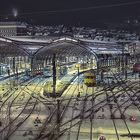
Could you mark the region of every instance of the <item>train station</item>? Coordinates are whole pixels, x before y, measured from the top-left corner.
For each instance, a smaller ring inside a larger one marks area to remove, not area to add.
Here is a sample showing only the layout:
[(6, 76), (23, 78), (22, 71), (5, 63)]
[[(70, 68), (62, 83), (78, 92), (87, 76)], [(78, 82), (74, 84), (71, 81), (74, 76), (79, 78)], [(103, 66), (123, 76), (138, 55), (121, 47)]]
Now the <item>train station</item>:
[(0, 3), (0, 140), (140, 140), (140, 19), (139, 15), (140, 11), (140, 1), (134, 0), (127, 0), (123, 1), (117, 0), (112, 1), (108, 0), (100, 1), (94, 0), (90, 1), (84, 0), (71, 0), (67, 1), (63, 0), (44, 0), (40, 1), (36, 0), (16, 0), (12, 1), (8, 0), (1, 0)]
[[(58, 136), (60, 140), (68, 139), (72, 140), (77, 137), (80, 139), (100, 140), (139, 139), (139, 104), (140, 106), (139, 97), (140, 74), (139, 53), (139, 41), (126, 41), (122, 40), (110, 41), (101, 41), (81, 38), (79, 39), (73, 37), (67, 36), (46, 39), (42, 38), (32, 38), (29, 36), (23, 37), (15, 36), (8, 37), (0, 36), (0, 53), (1, 61), (0, 68), (1, 84), (0, 93), (2, 114), (1, 121), (1, 128), (0, 133), (3, 134), (2, 138), (9, 138), (13, 140), (17, 138), (25, 140), (30, 138), (35, 139), (56, 139)], [(4, 105), (8, 108), (9, 112), (13, 111), (16, 113), (7, 114)], [(12, 124), (5, 124), (5, 116)], [(8, 100), (11, 107), (6, 106)], [(2, 133), (7, 132), (7, 136)]]

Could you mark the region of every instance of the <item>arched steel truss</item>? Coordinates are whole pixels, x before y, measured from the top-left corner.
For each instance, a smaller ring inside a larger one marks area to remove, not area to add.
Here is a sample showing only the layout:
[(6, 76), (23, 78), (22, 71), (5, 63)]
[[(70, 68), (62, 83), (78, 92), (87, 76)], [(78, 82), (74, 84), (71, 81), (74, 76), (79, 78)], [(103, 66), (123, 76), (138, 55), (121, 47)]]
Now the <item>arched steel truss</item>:
[(14, 41), (10, 39), (8, 39), (4, 37), (0, 37), (0, 55), (5, 56), (18, 56), (22, 55), (20, 56), (29, 55), (28, 51), (25, 49), (19, 46), (21, 45), (18, 44)]
[(96, 59), (97, 60), (98, 60), (98, 56), (97, 56), (96, 52), (95, 52), (87, 46), (82, 45), (78, 40), (70, 39), (72, 40), (65, 38), (64, 39), (64, 40), (53, 41), (53, 42), (46, 46), (42, 47), (35, 52), (33, 56), (35, 58), (40, 58), (38, 59), (45, 58), (47, 56), (53, 56), (53, 54), (56, 54), (57, 57), (64, 55), (65, 56), (78, 56), (76, 57), (85, 56), (89, 56), (94, 55)]
[[(87, 45), (85, 45), (79, 40), (73, 39), (75, 38), (62, 37), (58, 39), (52, 41), (51, 43), (46, 41), (42, 42), (43, 41), (37, 42), (33, 41), (28, 42), (26, 41), (16, 40), (9, 38), (4, 37), (0, 37), (0, 55), (9, 56), (13, 55), (15, 56), (22, 55), (31, 56), (29, 57), (40, 59), (40, 60), (45, 58), (49, 56), (50, 57), (54, 55), (52, 54), (56, 54), (57, 57), (65, 56), (78, 56), (76, 57), (83, 56), (90, 56), (94, 55), (97, 62), (99, 57), (98, 55), (100, 50), (99, 50), (98, 49), (99, 46), (94, 46), (95, 48), (97, 47), (97, 49), (94, 50), (94, 49)], [(113, 46), (109, 46), (112, 48), (113, 50)], [(99, 51), (98, 52), (95, 51), (97, 50)]]

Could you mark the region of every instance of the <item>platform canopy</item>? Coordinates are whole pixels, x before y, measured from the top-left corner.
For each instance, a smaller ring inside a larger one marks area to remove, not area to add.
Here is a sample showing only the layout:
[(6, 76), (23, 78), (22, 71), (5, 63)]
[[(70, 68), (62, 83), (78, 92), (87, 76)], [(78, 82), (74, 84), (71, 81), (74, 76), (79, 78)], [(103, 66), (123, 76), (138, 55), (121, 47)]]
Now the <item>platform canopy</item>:
[(34, 56), (39, 57), (41, 57), (55, 54), (59, 56), (64, 55), (73, 56), (87, 56), (94, 55), (97, 59), (107, 57), (112, 57), (117, 56), (123, 53), (125, 54), (129, 53), (125, 50), (123, 50), (123, 47), (122, 47), (115, 42), (104, 42), (98, 41), (98, 42), (91, 40), (90, 41), (85, 39), (84, 41), (82, 40), (77, 40), (72, 38), (64, 37), (63, 38), (57, 39), (53, 41), (47, 46), (40, 48), (34, 55)]
[(0, 55), (2, 55), (2, 54), (6, 56), (9, 55), (7, 56), (15, 55), (13, 56), (18, 55), (31, 55), (35, 53), (36, 51), (42, 47), (46, 46), (51, 42), (48, 40), (42, 40), (34, 39), (26, 37), (20, 37), (22, 38), (16, 37), (4, 37), (0, 36)]
[(40, 39), (29, 37), (4, 37), (0, 37), (0, 54), (9, 55), (29, 55), (34, 57), (43, 58), (47, 56), (51, 57), (54, 53), (55, 54), (58, 56), (87, 56), (94, 55), (97, 59), (106, 56), (113, 56), (124, 53), (127, 53), (127, 51), (123, 50), (123, 46), (122, 48), (118, 43), (114, 42), (110, 42), (98, 41), (83, 39), (75, 39), (70, 37), (66, 37), (52, 38), (46, 39), (48, 38), (42, 39), (44, 38)]
[(26, 55), (28, 54), (28, 52), (15, 43), (15, 42), (3, 37), (0, 37), (0, 56), (4, 57), (11, 56)]
[(42, 57), (48, 55), (53, 56), (51, 55), (56, 54), (58, 56), (79, 56), (77, 57), (82, 56), (88, 56), (94, 54), (96, 57), (96, 53), (89, 48), (79, 43), (81, 42), (78, 40), (77, 40), (70, 38), (61, 38), (56, 40), (55, 40), (47, 46), (39, 49), (35, 54), (36, 57)]

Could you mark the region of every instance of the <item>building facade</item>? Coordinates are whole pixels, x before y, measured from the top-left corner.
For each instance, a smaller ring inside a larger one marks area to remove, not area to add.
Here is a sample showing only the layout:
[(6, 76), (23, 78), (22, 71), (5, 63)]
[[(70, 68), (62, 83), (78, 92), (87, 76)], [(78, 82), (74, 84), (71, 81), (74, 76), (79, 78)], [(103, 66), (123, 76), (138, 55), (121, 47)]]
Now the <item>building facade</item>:
[(19, 22), (0, 22), (0, 36), (23, 36), (27, 34), (27, 28), (26, 24)]

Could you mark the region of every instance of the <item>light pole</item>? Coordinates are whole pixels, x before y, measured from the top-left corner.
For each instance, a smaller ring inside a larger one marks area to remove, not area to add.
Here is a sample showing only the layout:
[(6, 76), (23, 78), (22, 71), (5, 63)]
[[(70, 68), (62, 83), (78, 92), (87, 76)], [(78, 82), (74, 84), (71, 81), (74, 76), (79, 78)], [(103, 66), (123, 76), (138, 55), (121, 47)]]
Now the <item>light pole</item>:
[(8, 67), (7, 72), (9, 77), (9, 81), (10, 89), (11, 91), (11, 84), (10, 73), (10, 69)]
[(16, 74), (17, 84), (18, 86), (18, 65), (16, 68)]
[[(76, 67), (77, 69), (78, 82), (77, 83), (78, 83), (78, 94), (80, 94), (80, 92), (79, 92), (79, 67), (80, 67), (80, 64), (77, 64)], [(78, 96), (79, 96), (79, 95)]]
[(78, 66), (78, 94), (80, 94), (79, 89), (79, 63)]
[(53, 54), (52, 63), (53, 68), (52, 66), (53, 76), (53, 94), (55, 97), (56, 99), (56, 61), (55, 63), (56, 59), (56, 54)]
[(140, 71), (139, 73), (139, 87), (140, 85)]
[(77, 62), (76, 66), (77, 70), (78, 82), (78, 96), (77, 94), (78, 98), (80, 96), (79, 87), (79, 71), (80, 65), (78, 61), (78, 56), (77, 58)]

